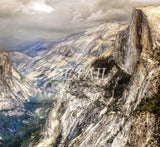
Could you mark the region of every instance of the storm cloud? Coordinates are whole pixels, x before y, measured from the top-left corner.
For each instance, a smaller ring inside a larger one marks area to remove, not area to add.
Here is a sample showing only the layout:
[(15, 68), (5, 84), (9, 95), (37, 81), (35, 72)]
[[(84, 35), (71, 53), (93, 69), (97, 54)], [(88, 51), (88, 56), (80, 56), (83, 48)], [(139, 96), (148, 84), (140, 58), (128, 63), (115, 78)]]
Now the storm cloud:
[(56, 40), (64, 37), (75, 32), (78, 32), (95, 25), (104, 21), (115, 22), (128, 22), (129, 20), (132, 9), (132, 7), (142, 6), (154, 4), (160, 4), (160, 0), (118, 0), (120, 1), (114, 0), (0, 0), (0, 48), (6, 48), (12, 50), (12, 49), (16, 50), (20, 49), (21, 50), (20, 46), (24, 44), (24, 42), (27, 43), (37, 40), (43, 39), (48, 40)]

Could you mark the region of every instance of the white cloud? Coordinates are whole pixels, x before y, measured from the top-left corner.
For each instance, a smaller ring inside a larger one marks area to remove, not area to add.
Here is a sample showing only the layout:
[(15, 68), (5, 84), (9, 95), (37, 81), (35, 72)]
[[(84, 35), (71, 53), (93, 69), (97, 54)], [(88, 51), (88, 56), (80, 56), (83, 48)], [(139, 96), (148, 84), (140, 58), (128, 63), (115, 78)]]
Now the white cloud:
[(23, 7), (22, 11), (25, 13), (31, 14), (42, 13), (50, 13), (54, 11), (53, 7), (50, 6), (46, 4), (46, 0), (38, 0), (36, 1), (30, 1), (27, 5), (23, 5)]
[(54, 11), (54, 8), (53, 7), (47, 4), (46, 5), (46, 0), (27, 0), (29, 1), (23, 0), (0, 0), (0, 3), (1, 13), (14, 13), (12, 14), (19, 13), (33, 14), (40, 13), (52, 13), (50, 12)]
[(93, 0), (81, 0), (81, 3), (79, 7), (75, 9), (75, 10), (73, 13), (73, 21), (76, 22), (81, 22), (87, 21), (91, 22), (94, 21), (107, 20), (111, 21), (112, 20), (122, 21), (126, 21), (131, 13), (132, 9), (132, 7), (149, 5), (156, 4), (160, 4), (160, 1), (158, 0)]
[(132, 7), (137, 6), (142, 6), (150, 4), (160, 4), (160, 0), (0, 0), (0, 32), (1, 30), (0, 37), (0, 48), (4, 47), (7, 48), (12, 48), (15, 44), (16, 40), (19, 42), (35, 40), (40, 38), (45, 39), (56, 39), (64, 37), (72, 33), (81, 31), (85, 28), (96, 24), (94, 23), (99, 23), (103, 21), (116, 21), (120, 22), (128, 21), (132, 11)]

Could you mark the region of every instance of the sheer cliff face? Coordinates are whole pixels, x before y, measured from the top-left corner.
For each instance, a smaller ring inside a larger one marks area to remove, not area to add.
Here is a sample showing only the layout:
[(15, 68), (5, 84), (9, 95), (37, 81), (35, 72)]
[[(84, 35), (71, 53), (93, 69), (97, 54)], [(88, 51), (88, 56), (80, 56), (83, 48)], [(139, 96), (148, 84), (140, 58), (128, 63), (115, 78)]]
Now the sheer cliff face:
[[(19, 116), (23, 114), (24, 112), (24, 106), (23, 104), (27, 98), (24, 93), (24, 92), (21, 87), (21, 84), (16, 80), (15, 79), (14, 74), (15, 76), (15, 71), (12, 69), (9, 57), (8, 56), (4, 51), (0, 50), (0, 121), (1, 119), (0, 126), (0, 147), (1, 145), (1, 141), (5, 138), (9, 139), (8, 138), (9, 135), (10, 137), (12, 133), (15, 133), (13, 129), (12, 131), (13, 128), (8, 128), (10, 127), (6, 125), (14, 122), (16, 120), (12, 119), (16, 116)], [(15, 138), (13, 137), (12, 137), (13, 139)]]
[[(39, 122), (39, 118), (35, 118), (33, 114), (35, 114), (31, 111), (37, 107), (35, 106), (30, 107), (29, 100), (30, 102), (29, 96), (32, 97), (37, 94), (38, 88), (37, 89), (34, 85), (34, 88), (32, 82), (26, 78), (16, 70), (12, 68), (8, 54), (2, 50), (0, 50), (0, 146), (19, 146), (19, 144), (12, 144), (19, 141), (23, 139), (23, 138), (26, 134), (25, 133), (30, 129), (27, 125), (27, 123), (32, 124)], [(22, 122), (26, 120), (25, 124)], [(25, 131), (24, 126), (24, 124), (26, 129)], [(38, 126), (37, 124), (36, 127)]]
[(11, 67), (10, 60), (8, 56), (4, 51), (0, 50), (0, 79), (2, 83), (3, 81), (3, 85), (5, 86), (9, 85), (7, 86), (10, 86), (12, 82), (12, 76)]
[(120, 67), (124, 69), (129, 73), (133, 73), (136, 67), (137, 63), (140, 59), (140, 55), (144, 56), (147, 58), (153, 58), (153, 56), (155, 60), (159, 60), (159, 44), (160, 30), (159, 26), (160, 16), (159, 7), (146, 7), (144, 8), (134, 9), (131, 23), (127, 30), (121, 31), (117, 36), (117, 40), (116, 42), (114, 54), (116, 61)]
[[(11, 67), (11, 63), (8, 54), (2, 50), (0, 50), (0, 102), (1, 100), (0, 107), (0, 111), (1, 111), (5, 113), (6, 110), (6, 114), (8, 114), (7, 111), (17, 109), (21, 110), (19, 109), (23, 108), (23, 103), (27, 101), (28, 101), (28, 97), (26, 85), (28, 86), (27, 84), (25, 85), (24, 86), (25, 82), (23, 84), (20, 80), (21, 78), (19, 73)], [(15, 115), (17, 115), (16, 112)], [(29, 90), (28, 91), (29, 93)]]
[[(95, 76), (97, 73), (96, 68), (107, 68), (107, 71), (104, 76), (106, 80), (83, 80), (84, 74), (79, 78), (82, 80), (73, 80), (62, 85), (61, 86), (61, 91), (57, 94), (51, 110), (43, 130), (40, 135), (43, 137), (38, 141), (36, 146), (77, 146), (84, 147), (111, 146), (115, 147), (134, 146), (140, 147), (145, 146), (159, 146), (159, 133), (160, 129), (159, 108), (159, 85), (160, 79), (159, 74), (160, 70), (159, 63), (159, 37), (160, 7), (151, 7), (139, 8), (133, 10), (132, 21), (128, 28), (120, 31), (117, 35), (115, 44), (106, 50), (94, 60), (87, 56), (80, 60), (87, 72), (91, 67), (95, 69), (93, 73)], [(87, 46), (82, 46), (81, 42), (77, 42), (76, 46), (85, 47), (87, 51)], [(100, 47), (100, 44), (98, 44), (96, 48)], [(102, 40), (103, 43), (106, 40)]]
[(12, 108), (16, 105), (17, 102), (14, 102), (14, 98), (11, 96), (14, 96), (10, 93), (12, 88), (13, 88), (14, 83), (13, 80), (12, 70), (10, 60), (8, 56), (4, 51), (0, 50), (0, 98), (1, 96), (0, 102), (1, 100), (0, 105), (0, 110), (7, 109), (9, 109), (10, 103)]
[[(8, 140), (15, 140), (19, 137), (21, 142), (17, 145), (45, 147), (53, 146), (88, 147), (127, 147), (131, 146), (135, 147), (149, 146), (153, 147), (160, 146), (159, 138), (160, 130), (160, 106), (159, 108), (160, 98), (160, 62), (159, 58), (160, 54), (160, 35), (159, 31), (160, 15), (160, 7), (152, 7), (138, 8), (133, 10), (132, 18), (130, 26), (111, 23), (106, 24), (102, 24), (85, 32), (75, 34), (67, 38), (56, 45), (45, 55), (32, 59), (20, 53), (10, 53), (13, 69), (7, 54), (0, 49), (0, 119), (2, 119), (0, 126), (0, 143), (8, 144)], [(75, 68), (70, 76), (76, 77), (79, 69), (85, 69), (78, 78), (64, 82), (62, 71), (68, 68)], [(34, 103), (42, 98), (55, 98), (51, 110), (48, 114), (48, 105), (45, 100), (44, 104), (46, 108), (42, 111), (42, 106), (34, 107), (34, 105), (43, 105), (40, 103)], [(96, 77), (98, 73), (97, 68), (107, 68), (105, 72), (99, 71), (99, 79), (94, 78), (94, 80), (90, 77), (84, 78), (91, 68), (93, 69), (93, 76)], [(47, 120), (41, 131), (40, 117), (44, 121), (44, 117), (40, 116), (40, 112), (48, 115)], [(25, 132), (28, 138), (23, 139)], [(41, 96), (36, 99), (37, 94)], [(63, 79), (58, 79), (61, 75)], [(34, 134), (32, 130), (35, 130)]]

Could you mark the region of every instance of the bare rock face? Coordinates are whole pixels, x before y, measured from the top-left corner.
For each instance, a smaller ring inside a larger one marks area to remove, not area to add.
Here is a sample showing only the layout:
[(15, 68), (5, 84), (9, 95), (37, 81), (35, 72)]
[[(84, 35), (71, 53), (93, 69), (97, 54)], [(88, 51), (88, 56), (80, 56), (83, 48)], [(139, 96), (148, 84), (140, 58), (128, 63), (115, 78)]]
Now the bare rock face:
[[(37, 89), (33, 87), (32, 83), (28, 80), (21, 74), (19, 72), (12, 68), (9, 57), (5, 51), (1, 50), (0, 51), (0, 146), (19, 146), (19, 144), (13, 144), (15, 145), (12, 144), (16, 142), (21, 141), (27, 131), (23, 129), (24, 123), (23, 125), (23, 120), (28, 121), (28, 123), (30, 118), (31, 119), (31, 115), (28, 113), (31, 113), (31, 109), (28, 109), (25, 104), (29, 102), (29, 96), (33, 96), (33, 93), (36, 94), (37, 90), (34, 89)], [(35, 123), (38, 119), (33, 121), (33, 118), (30, 122)]]
[(118, 65), (122, 68), (129, 73), (133, 73), (136, 68), (136, 66), (140, 59), (140, 55), (144, 56), (147, 58), (154, 58), (155, 60), (159, 60), (159, 41), (160, 33), (159, 24), (160, 16), (159, 7), (155, 7), (151, 6), (151, 7), (138, 8), (134, 9), (133, 10), (132, 20), (130, 26), (125, 30), (120, 32), (117, 36), (117, 40), (115, 45), (114, 56)]
[(3, 86), (8, 86), (6, 85), (10, 86), (12, 82), (12, 76), (11, 65), (10, 60), (7, 54), (2, 50), (0, 50), (0, 76), (1, 86), (3, 83)]
[[(2, 50), (0, 50), (0, 110), (2, 111), (6, 110), (17, 109), (19, 107), (23, 108), (23, 101), (24, 103), (27, 99), (28, 98), (24, 95), (26, 94), (17, 94), (19, 93), (23, 93), (20, 85), (22, 85), (15, 79), (14, 74), (15, 76), (15, 70), (12, 69), (9, 57), (6, 52), (5, 52)], [(20, 99), (17, 97), (21, 97)]]
[(32, 66), (33, 61), (34, 63), (34, 58), (32, 58), (28, 56), (23, 53), (17, 52), (13, 51), (15, 52), (8, 52), (8, 54), (10, 58), (12, 67), (16, 69), (18, 71), (22, 73), (23, 73), (24, 70), (25, 72), (26, 68), (29, 68), (27, 67)]
[[(96, 75), (96, 68), (108, 68), (104, 76), (106, 80), (82, 80), (85, 75), (81, 75), (80, 80), (76, 80), (76, 79), (61, 85), (61, 91), (56, 96), (55, 101), (49, 115), (45, 125), (40, 135), (42, 136), (35, 146), (58, 146), (63, 147), (67, 146), (74, 147), (124, 147), (133, 147), (151, 146), (158, 147), (160, 138), (159, 137), (160, 124), (159, 111), (159, 92), (160, 74), (159, 58), (160, 48), (159, 39), (160, 7), (156, 7), (151, 6), (149, 7), (133, 9), (132, 21), (128, 28), (121, 31), (117, 35), (115, 44), (108, 49), (93, 61), (88, 56), (80, 60), (88, 72), (92, 66), (94, 70), (93, 74)], [(67, 45), (73, 47), (75, 43), (78, 46), (82, 45), (78, 41)], [(92, 45), (94, 47), (94, 51), (99, 47)]]
[[(137, 8), (133, 9), (132, 19), (129, 26), (112, 23), (102, 24), (85, 32), (71, 36), (54, 46), (45, 56), (39, 57), (32, 59), (20, 53), (14, 53), (10, 54), (11, 60), (13, 61), (12, 66), (18, 69), (12, 68), (7, 54), (0, 49), (0, 117), (1, 121), (0, 128), (0, 143), (8, 144), (9, 140), (21, 137), (21, 142), (17, 145), (44, 147), (56, 146), (63, 147), (122, 147), (156, 147), (160, 146), (160, 117), (160, 109), (159, 105), (160, 101), (160, 42), (160, 33), (159, 29), (160, 17), (160, 7), (151, 7)], [(39, 123), (39, 117), (43, 118), (40, 113), (42, 109), (41, 106), (34, 107), (35, 103), (28, 105), (29, 100), (34, 98), (33, 94), (42, 93), (42, 98), (55, 96), (54, 102), (50, 111), (48, 115), (48, 106), (45, 100), (45, 112), (48, 116), (47, 120), (42, 129)], [(69, 76), (76, 77), (80, 68), (84, 70), (77, 80), (77, 78), (65, 81), (62, 79), (58, 80), (63, 69), (72, 67), (75, 71)], [(93, 79), (90, 77), (84, 78), (92, 68)], [(101, 71), (98, 73), (97, 68), (106, 68), (105, 72)], [(18, 134), (18, 126), (21, 123), (23, 126)], [(22, 132), (29, 135), (23, 140)], [(32, 133), (32, 130), (36, 130), (36, 133)], [(28, 140), (31, 134), (31, 142)], [(23, 127), (30, 126), (25, 130)], [(18, 70), (24, 74), (19, 73)]]
[(10, 60), (7, 54), (2, 50), (0, 50), (0, 103), (1, 101), (0, 106), (0, 110), (7, 109), (8, 109), (10, 105), (11, 107), (9, 108), (14, 108), (14, 107), (17, 102), (13, 102), (16, 101), (10, 97), (14, 96), (10, 93), (12, 88), (13, 88), (14, 84), (13, 80), (12, 71)]

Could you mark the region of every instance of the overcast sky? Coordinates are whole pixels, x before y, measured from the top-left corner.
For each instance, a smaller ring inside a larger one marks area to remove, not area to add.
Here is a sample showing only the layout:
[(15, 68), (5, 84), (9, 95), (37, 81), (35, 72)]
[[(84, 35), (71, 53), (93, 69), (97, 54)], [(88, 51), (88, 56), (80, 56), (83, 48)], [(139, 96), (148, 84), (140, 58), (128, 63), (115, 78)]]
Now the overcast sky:
[(19, 45), (25, 43), (23, 42), (28, 42), (41, 39), (54, 40), (62, 38), (72, 33), (81, 31), (89, 27), (101, 22), (106, 21), (112, 22), (116, 21), (121, 22), (125, 22), (129, 21), (129, 17), (133, 6), (140, 6), (152, 4), (160, 4), (160, 0), (0, 0), (0, 48), (15, 49), (19, 49)]

